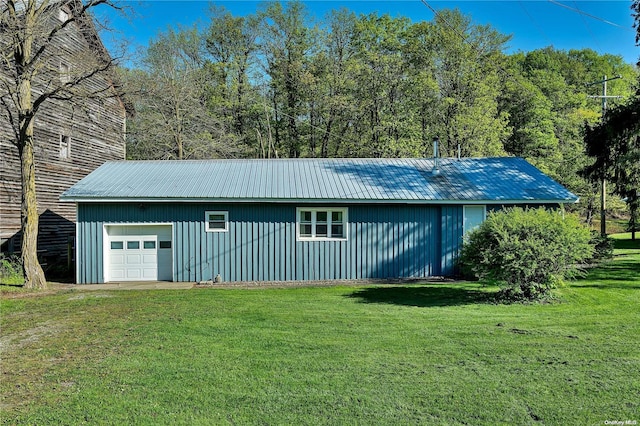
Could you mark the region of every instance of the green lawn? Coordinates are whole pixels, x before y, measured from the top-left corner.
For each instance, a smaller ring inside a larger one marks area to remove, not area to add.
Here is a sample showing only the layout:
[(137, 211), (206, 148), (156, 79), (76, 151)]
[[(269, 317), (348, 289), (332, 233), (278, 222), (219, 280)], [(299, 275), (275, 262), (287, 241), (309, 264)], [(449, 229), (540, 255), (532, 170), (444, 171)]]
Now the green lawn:
[(558, 301), (550, 304), (504, 305), (490, 303), (493, 290), (474, 283), (383, 287), (345, 287), (245, 290), (196, 289), (181, 291), (70, 291), (37, 297), (7, 296), (1, 300), (1, 341), (0, 419), (7, 424), (396, 424), (516, 424), (603, 425), (605, 421), (640, 420), (640, 246), (620, 239), (616, 259), (558, 292)]

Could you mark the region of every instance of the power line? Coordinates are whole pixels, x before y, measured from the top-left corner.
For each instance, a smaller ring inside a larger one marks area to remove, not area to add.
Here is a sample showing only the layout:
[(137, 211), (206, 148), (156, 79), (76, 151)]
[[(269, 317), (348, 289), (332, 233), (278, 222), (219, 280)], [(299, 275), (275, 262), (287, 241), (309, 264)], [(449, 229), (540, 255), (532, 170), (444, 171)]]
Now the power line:
[[(592, 31), (585, 18), (585, 15), (581, 13), (580, 15), (581, 19), (592, 38), (599, 51), (601, 52), (603, 51), (598, 42), (597, 38)], [(575, 6), (576, 10), (578, 10), (582, 12), (579, 8), (576, 1), (574, 0), (573, 3)]]
[(548, 2), (567, 9), (577, 13), (591, 18), (607, 24), (630, 32), (635, 33), (633, 29), (627, 27), (607, 20), (598, 16), (590, 14), (579, 9), (574, 8), (555, 0), (548, 0)]
[(521, 7), (532, 23), (536, 29), (549, 44), (549, 45), (553, 46), (553, 42), (547, 36), (543, 30), (541, 26), (539, 26), (527, 9), (525, 7), (522, 0), (521, 0), (517, 3), (519, 3)]

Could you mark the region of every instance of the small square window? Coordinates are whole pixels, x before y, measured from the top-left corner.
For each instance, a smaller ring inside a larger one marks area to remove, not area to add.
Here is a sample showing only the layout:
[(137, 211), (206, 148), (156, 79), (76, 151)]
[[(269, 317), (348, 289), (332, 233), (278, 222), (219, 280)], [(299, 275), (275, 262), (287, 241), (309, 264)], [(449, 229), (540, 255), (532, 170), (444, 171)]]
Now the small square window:
[(144, 241), (143, 244), (143, 248), (146, 249), (155, 249), (156, 247), (156, 242), (154, 241)]
[(205, 226), (207, 232), (228, 232), (228, 212), (224, 211), (208, 211), (205, 215)]
[(170, 240), (168, 241), (160, 241), (159, 244), (159, 248), (162, 249), (171, 249), (171, 242)]
[(70, 136), (66, 135), (60, 135), (60, 143), (59, 158), (62, 159), (69, 159), (71, 156), (71, 140)]
[(127, 244), (127, 248), (128, 250), (132, 250), (139, 249), (140, 247), (140, 242), (138, 241), (128, 241)]
[(121, 250), (125, 247), (124, 246), (122, 241), (112, 241), (110, 244), (111, 249), (114, 250)]

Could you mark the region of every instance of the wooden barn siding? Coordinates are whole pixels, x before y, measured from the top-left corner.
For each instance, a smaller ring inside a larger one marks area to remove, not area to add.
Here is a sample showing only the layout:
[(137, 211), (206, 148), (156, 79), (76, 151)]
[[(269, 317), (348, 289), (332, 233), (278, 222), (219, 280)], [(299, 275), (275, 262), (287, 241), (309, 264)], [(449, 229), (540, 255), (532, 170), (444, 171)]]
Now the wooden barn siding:
[[(197, 281), (212, 280), (218, 273), (226, 281), (275, 281), (426, 277), (453, 274), (455, 259), (461, 237), (462, 207), (358, 205), (349, 207), (348, 239), (344, 241), (296, 241), (295, 218), (298, 205), (236, 204), (232, 205), (214, 204), (80, 204), (78, 212), (78, 283), (103, 282), (103, 224), (111, 223), (174, 223), (174, 281)], [(205, 232), (204, 212), (208, 210), (224, 210), (229, 212), (229, 232)]]
[[(75, 235), (75, 206), (71, 203), (60, 203), (59, 198), (60, 194), (106, 161), (111, 160), (121, 160), (125, 158), (124, 128), (126, 117), (123, 105), (117, 98), (102, 99), (88, 99), (74, 105), (69, 102), (50, 100), (42, 105), (34, 124), (36, 180), (38, 208), (40, 215), (38, 248), (45, 257), (66, 257), (68, 237)], [(1, 159), (0, 190), (0, 242), (13, 237), (15, 250), (19, 250), (20, 210), (21, 197), (20, 166), (17, 149), (12, 143), (13, 135), (8, 122), (0, 119), (0, 155)], [(55, 56), (51, 58), (51, 66), (42, 73), (41, 79), (59, 78), (55, 73), (62, 58), (73, 67), (85, 55), (92, 55), (87, 43), (76, 26), (72, 24), (61, 36), (53, 41)], [(71, 136), (71, 155), (69, 159), (60, 159), (60, 134)], [(85, 82), (90, 89), (99, 90), (111, 82), (100, 76), (95, 76)]]

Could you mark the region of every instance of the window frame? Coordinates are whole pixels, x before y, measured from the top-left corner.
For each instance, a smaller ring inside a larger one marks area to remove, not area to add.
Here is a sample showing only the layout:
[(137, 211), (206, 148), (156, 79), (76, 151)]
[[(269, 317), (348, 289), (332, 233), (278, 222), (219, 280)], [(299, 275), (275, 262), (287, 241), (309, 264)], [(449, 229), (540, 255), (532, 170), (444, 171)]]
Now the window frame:
[(59, 21), (63, 23), (67, 21), (71, 18), (71, 16), (69, 12), (63, 8), (59, 8), (61, 9), (58, 9), (57, 18)]
[[(296, 207), (296, 241), (348, 241), (348, 207)], [(334, 225), (333, 218), (333, 213), (338, 212), (342, 213), (342, 220), (340, 223), (343, 227), (342, 236), (336, 237), (332, 235), (332, 229)], [(307, 221), (301, 221), (301, 212), (311, 212), (311, 235), (309, 236), (301, 234), (301, 224), (310, 224)], [(318, 212), (326, 213), (327, 217), (326, 221), (321, 221), (320, 226), (326, 226), (326, 236), (317, 236), (317, 218)]]
[(67, 160), (71, 159), (71, 151), (72, 139), (70, 135), (60, 134), (59, 155), (59, 159), (63, 160)]
[[(467, 235), (471, 231), (475, 229), (486, 220), (487, 216), (487, 205), (474, 204), (476, 205), (463, 205), (463, 235)], [(470, 228), (468, 223), (467, 216), (467, 210), (471, 208), (482, 208), (482, 218), (481, 222), (472, 228)]]
[(63, 60), (61, 60), (59, 64), (59, 72), (60, 82), (64, 84), (70, 83), (71, 81), (71, 73), (72, 69), (71, 65), (67, 62)]
[[(205, 211), (205, 232), (229, 232), (229, 215), (228, 211)], [(211, 222), (210, 217), (212, 215), (223, 215), (224, 219), (224, 228), (211, 228), (210, 225)]]

